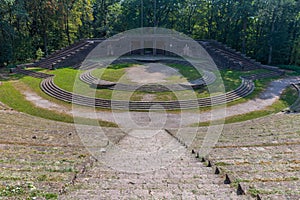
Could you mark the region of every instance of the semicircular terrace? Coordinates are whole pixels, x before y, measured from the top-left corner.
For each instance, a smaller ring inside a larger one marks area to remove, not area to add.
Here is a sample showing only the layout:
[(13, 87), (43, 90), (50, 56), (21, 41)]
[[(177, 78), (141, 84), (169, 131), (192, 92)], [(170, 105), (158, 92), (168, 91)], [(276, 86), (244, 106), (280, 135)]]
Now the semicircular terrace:
[[(92, 40), (85, 40), (61, 50), (46, 58), (36, 63), (27, 65), (28, 64), (18, 65), (18, 69), (16, 72), (44, 79), (41, 84), (42, 90), (51, 96), (61, 100), (87, 106), (93, 106), (105, 108), (127, 109), (136, 110), (148, 110), (153, 106), (159, 105), (169, 110), (176, 109), (185, 109), (215, 105), (226, 103), (246, 96), (254, 90), (254, 85), (253, 80), (258, 79), (282, 75), (284, 72), (274, 67), (262, 65), (254, 60), (229, 48), (222, 44), (215, 41), (198, 41), (208, 52), (219, 68), (234, 69), (245, 71), (252, 69), (265, 69), (269, 71), (269, 73), (262, 73), (241, 77), (242, 83), (238, 88), (234, 90), (221, 95), (205, 98), (190, 100), (171, 101), (159, 102), (144, 102), (113, 100), (102, 99), (89, 97), (76, 94), (63, 90), (54, 84), (52, 75), (44, 74), (37, 72), (32, 72), (21, 69), (22, 67), (35, 66), (46, 68), (55, 68), (60, 66), (56, 65), (59, 61), (62, 66), (72, 66), (76, 68), (83, 65), (83, 61), (88, 53), (104, 40), (90, 39)], [(155, 62), (175, 62), (182, 62), (174, 57), (169, 59), (161, 60), (161, 58), (156, 58)], [(93, 63), (84, 67), (85, 70), (90, 70), (94, 68)], [(136, 62), (145, 62), (145, 60), (140, 58), (133, 60)], [(122, 61), (116, 60), (116, 62), (124, 62)]]
[[(88, 70), (80, 75), (80, 80), (86, 83), (95, 88), (116, 90), (127, 91), (155, 92), (160, 92), (177, 91), (186, 90), (197, 89), (215, 82), (216, 78), (215, 74), (213, 72), (206, 70), (202, 69), (202, 77), (195, 80), (189, 81), (189, 83), (165, 84), (167, 85), (157, 84), (129, 84), (110, 82), (97, 78), (92, 75), (92, 71), (98, 67), (97, 63), (91, 63), (89, 64), (85, 64), (84, 68)], [(178, 58), (174, 58), (170, 59), (170, 58), (164, 56), (152, 57), (146, 57), (133, 56), (129, 57), (122, 57), (114, 61), (112, 64), (135, 63), (139, 64), (148, 63), (174, 64), (176, 64), (183, 66), (190, 67), (195, 67), (191, 63), (185, 60)]]
[(92, 75), (92, 70), (90, 70), (80, 75), (80, 80), (94, 87), (104, 88), (112, 90), (131, 91), (153, 92), (158, 92), (177, 91), (195, 89), (200, 88), (206, 85), (212, 84), (216, 79), (216, 76), (211, 72), (207, 71), (203, 71), (203, 77), (200, 78), (189, 82), (191, 83), (189, 84), (183, 84), (185, 83), (179, 84), (169, 84), (165, 85), (155, 84), (138, 84), (132, 85), (134, 84), (128, 84), (111, 82), (107, 82), (103, 80), (97, 78)]
[(172, 110), (185, 109), (189, 109), (216, 105), (220, 105), (226, 103), (239, 99), (248, 95), (254, 90), (254, 84), (252, 80), (248, 79), (242, 78), (242, 82), (240, 86), (236, 89), (227, 93), (215, 96), (204, 98), (195, 99), (189, 100), (165, 101), (133, 101), (113, 100), (97, 98), (89, 97), (69, 92), (58, 87), (53, 81), (53, 77), (45, 78), (41, 83), (41, 89), (46, 93), (51, 96), (55, 98), (63, 101), (80, 105), (110, 109), (131, 110), (139, 110), (160, 109)]

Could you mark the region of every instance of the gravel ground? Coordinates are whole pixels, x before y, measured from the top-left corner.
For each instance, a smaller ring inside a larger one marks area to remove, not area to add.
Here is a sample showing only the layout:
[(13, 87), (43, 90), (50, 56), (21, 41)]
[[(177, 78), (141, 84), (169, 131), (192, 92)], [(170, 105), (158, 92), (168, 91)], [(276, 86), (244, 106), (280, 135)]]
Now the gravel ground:
[(187, 81), (176, 69), (169, 67), (163, 64), (157, 63), (151, 63), (141, 66), (131, 67), (127, 69), (126, 70), (126, 74), (127, 78), (136, 83), (142, 84), (169, 83), (168, 78), (175, 77), (176, 77), (177, 83), (179, 82), (186, 83)]
[(249, 112), (261, 110), (273, 104), (277, 100), (284, 89), (290, 84), (294, 82), (299, 82), (300, 78), (288, 78), (272, 81), (267, 88), (259, 97), (240, 104), (220, 109), (215, 109), (212, 113), (211, 111), (199, 113), (184, 111), (179, 114), (175, 114), (162, 112), (122, 112), (118, 111), (114, 112), (102, 112), (92, 113), (81, 110), (74, 109), (73, 111), (62, 106), (44, 99), (31, 91), (22, 91), (28, 101), (33, 102), (36, 106), (61, 112), (62, 111), (68, 114), (73, 114), (76, 116), (91, 118), (95, 118), (96, 115), (98, 119), (117, 123), (120, 127), (129, 128), (155, 128), (159, 127), (164, 128), (177, 128), (189, 125), (194, 123), (220, 119), (227, 117), (248, 113)]
[[(284, 89), (290, 84), (294, 82), (299, 82), (300, 78), (285, 78), (287, 79), (282, 79), (271, 82), (267, 88), (259, 97), (240, 104), (220, 109), (216, 109), (212, 112), (204, 112), (200, 113), (190, 112), (185, 111), (179, 114), (151, 112), (150, 113), (146, 112), (118, 112), (120, 111), (112, 112), (97, 112), (97, 117), (100, 119), (117, 123), (120, 127), (133, 128), (135, 127), (138, 128), (142, 127), (147, 128), (154, 128), (158, 127), (171, 128), (176, 128), (189, 125), (194, 123), (220, 119), (227, 117), (238, 115), (261, 110), (273, 104), (277, 100)], [(76, 116), (93, 117), (95, 113), (88, 113), (83, 111), (77, 112), (75, 109), (73, 112)]]

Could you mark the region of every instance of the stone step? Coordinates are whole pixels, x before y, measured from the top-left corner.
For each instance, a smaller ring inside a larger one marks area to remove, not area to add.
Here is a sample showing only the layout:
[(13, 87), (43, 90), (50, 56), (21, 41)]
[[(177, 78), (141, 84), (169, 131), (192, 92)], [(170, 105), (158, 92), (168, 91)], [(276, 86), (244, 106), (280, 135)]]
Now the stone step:
[(275, 146), (255, 147), (239, 147), (215, 148), (213, 154), (212, 158), (215, 160), (226, 159), (233, 159), (231, 160), (242, 158), (247, 158), (248, 160), (255, 161), (255, 160), (260, 161), (269, 161), (275, 158), (282, 161), (289, 160), (297, 159), (299, 156), (300, 145), (283, 145), (279, 146)]
[[(221, 197), (228, 197), (231, 199), (238, 199), (234, 188), (230, 188), (228, 185), (224, 185), (224, 177), (213, 174), (213, 169), (205, 166), (189, 152), (180, 145), (171, 135), (164, 131), (154, 134), (154, 132), (141, 130), (129, 132), (129, 136), (124, 137), (118, 144), (118, 149), (126, 149), (127, 154), (138, 150), (142, 152), (150, 152), (154, 150), (158, 150), (166, 145), (174, 142), (173, 146), (176, 150), (174, 153), (177, 158), (173, 161), (161, 166), (156, 170), (145, 172), (130, 172), (131, 169), (125, 168), (120, 168), (125, 170), (116, 171), (99, 162), (83, 176), (79, 177), (74, 185), (80, 188), (75, 191), (69, 190), (66, 195), (62, 196), (63, 199), (93, 199), (106, 198), (110, 195), (116, 198), (129, 196), (133, 199), (160, 199), (165, 198), (170, 199), (218, 199)], [(110, 161), (115, 161), (114, 165), (108, 166), (128, 166), (123, 164), (125, 162), (131, 163), (133, 170), (139, 164), (143, 164), (144, 159), (148, 159), (149, 156), (144, 157), (141, 155), (137, 156), (129, 156), (120, 151), (116, 151), (113, 149), (108, 149), (106, 154), (99, 160), (103, 161), (107, 161), (109, 156)], [(165, 160), (165, 154), (161, 154), (160, 160)], [(137, 170), (141, 169), (138, 166)]]
[(241, 165), (226, 165), (225, 162), (219, 162), (219, 166), (218, 166), (221, 170), (224, 169), (224, 173), (227, 172), (234, 172), (238, 174), (241, 173), (254, 174), (258, 172), (275, 172), (284, 173), (288, 174), (291, 173), (290, 176), (296, 175), (292, 173), (294, 173), (298, 171), (300, 167), (300, 164), (290, 163), (282, 163), (275, 161), (274, 162), (266, 163), (252, 163)]
[[(219, 139), (219, 143), (216, 145), (220, 147), (232, 146), (249, 147), (253, 146), (253, 147), (257, 146), (257, 147), (261, 146), (280, 145), (285, 145), (296, 143), (300, 143), (300, 139), (298, 137), (299, 134), (295, 133), (296, 134), (282, 134), (278, 135), (270, 134), (262, 136), (261, 135), (257, 136), (252, 135), (252, 137), (250, 136), (245, 136), (245, 138), (239, 138), (234, 136), (233, 135), (231, 139), (230, 136), (226, 136), (226, 138), (222, 137)], [(276, 141), (274, 141), (274, 138), (276, 138)]]
[(238, 167), (235, 167), (238, 169), (234, 171), (232, 171), (238, 179), (252, 183), (257, 183), (262, 182), (260, 183), (271, 182), (272, 184), (276, 184), (283, 183), (282, 185), (283, 187), (285, 182), (288, 188), (289, 186), (289, 184), (287, 183), (297, 182), (298, 185), (300, 182), (298, 175), (300, 173), (296, 171), (294, 172), (287, 172), (285, 171), (273, 172), (259, 171), (261, 170), (254, 172), (255, 171), (250, 172), (244, 171), (239, 171)]
[[(272, 199), (272, 197), (276, 198), (283, 197), (287, 197), (282, 199), (294, 199), (294, 197), (298, 197), (300, 196), (300, 186), (299, 188), (300, 181), (283, 181), (281, 182), (257, 182), (245, 183), (241, 183), (242, 186), (245, 190), (247, 194), (251, 195), (256, 194), (258, 193), (262, 198), (263, 199)], [(299, 198), (297, 198), (294, 200), (298, 199)]]
[(296, 200), (300, 199), (300, 194), (294, 194), (296, 195), (292, 194), (271, 194), (265, 195), (264, 194), (260, 195), (261, 198), (265, 200)]

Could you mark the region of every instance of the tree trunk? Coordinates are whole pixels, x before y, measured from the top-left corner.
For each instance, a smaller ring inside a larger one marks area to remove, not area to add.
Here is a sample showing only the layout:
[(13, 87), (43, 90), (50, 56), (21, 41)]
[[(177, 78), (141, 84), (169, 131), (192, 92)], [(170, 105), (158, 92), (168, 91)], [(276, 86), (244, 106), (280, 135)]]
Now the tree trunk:
[(69, 26), (69, 13), (68, 12), (70, 11), (67, 11), (66, 20), (66, 33), (69, 46), (71, 43), (70, 35)]
[(208, 7), (207, 5), (208, 9), (207, 7), (209, 13), (207, 14), (209, 15), (208, 20), (208, 39), (212, 39), (212, 32), (213, 26), (212, 28), (213, 24), (212, 26), (213, 21), (212, 10), (212, 8), (208, 2)]
[[(298, 23), (296, 22), (293, 23), (293, 27), (292, 29), (293, 31), (291, 33), (291, 41), (294, 41), (294, 43), (295, 44), (291, 45), (291, 48), (289, 56), (289, 62), (290, 64), (295, 64), (297, 63), (296, 60), (294, 60), (294, 56), (297, 51), (298, 50), (296, 50), (298, 46), (297, 31)], [(294, 61), (294, 63), (292, 62)]]
[(268, 61), (269, 66), (272, 62), (273, 46), (273, 35), (275, 27), (275, 14), (276, 10), (274, 10), (273, 13), (272, 22), (270, 35), (269, 44), (269, 48)]
[(46, 30), (45, 29), (43, 36), (44, 42), (44, 46), (45, 56), (48, 56), (48, 39)]
[(272, 59), (273, 47), (274, 46), (270, 45), (269, 48), (268, 62), (269, 66), (272, 62)]
[(247, 25), (247, 19), (244, 19), (243, 22), (243, 32), (242, 47), (242, 53), (245, 54), (246, 54), (246, 39)]

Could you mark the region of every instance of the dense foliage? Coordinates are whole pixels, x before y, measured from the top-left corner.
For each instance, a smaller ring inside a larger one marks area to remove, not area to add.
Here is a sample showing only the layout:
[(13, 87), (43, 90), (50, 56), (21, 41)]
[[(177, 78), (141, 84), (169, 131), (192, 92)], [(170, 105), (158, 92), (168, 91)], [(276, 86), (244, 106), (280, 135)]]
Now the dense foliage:
[(140, 27), (155, 26), (173, 29), (186, 34), (196, 39), (215, 39), (241, 51), (265, 63), (274, 64), (300, 64), (300, 1), (294, 0), (30, 0), (0, 0), (0, 66), (21, 62), (28, 62), (49, 54), (53, 51), (82, 38), (101, 37), (107, 37), (129, 29)]

